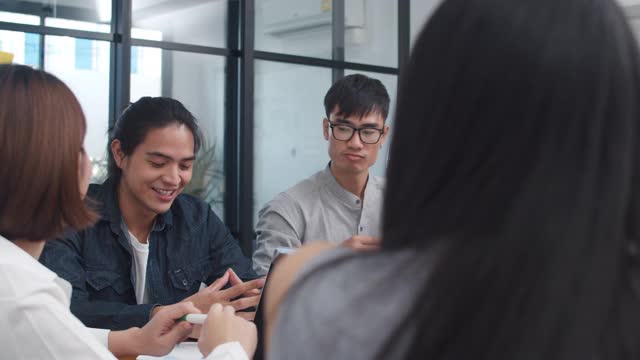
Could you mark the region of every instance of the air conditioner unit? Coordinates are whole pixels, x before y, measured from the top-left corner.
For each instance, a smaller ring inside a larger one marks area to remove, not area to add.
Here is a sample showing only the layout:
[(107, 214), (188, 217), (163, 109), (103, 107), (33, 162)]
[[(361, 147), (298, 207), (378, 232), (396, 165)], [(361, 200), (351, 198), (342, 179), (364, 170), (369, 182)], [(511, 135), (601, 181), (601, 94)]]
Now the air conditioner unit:
[[(257, 2), (262, 8), (262, 14), (264, 21), (264, 33), (274, 36), (280, 36), (295, 35), (310, 31), (322, 29), (330, 30), (332, 22), (332, 14), (331, 1), (323, 0), (261, 0)], [(364, 0), (345, 0), (345, 30), (359, 28), (364, 28)]]

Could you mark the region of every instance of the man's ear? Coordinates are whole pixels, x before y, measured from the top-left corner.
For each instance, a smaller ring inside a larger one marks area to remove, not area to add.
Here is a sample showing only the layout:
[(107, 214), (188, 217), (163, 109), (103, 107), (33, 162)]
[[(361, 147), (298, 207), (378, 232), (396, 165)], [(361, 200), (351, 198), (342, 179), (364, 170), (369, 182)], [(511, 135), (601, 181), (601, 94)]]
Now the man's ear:
[(122, 169), (123, 165), (123, 162), (126, 156), (122, 150), (120, 140), (116, 139), (114, 139), (111, 144), (110, 147), (114, 160), (118, 168)]
[(390, 130), (389, 126), (387, 125), (385, 125), (384, 128), (384, 132), (380, 140), (380, 147), (382, 147), (382, 146), (386, 140), (387, 137)]
[(323, 135), (326, 141), (327, 140), (328, 142), (329, 138), (329, 122), (327, 118), (325, 117), (323, 120)]

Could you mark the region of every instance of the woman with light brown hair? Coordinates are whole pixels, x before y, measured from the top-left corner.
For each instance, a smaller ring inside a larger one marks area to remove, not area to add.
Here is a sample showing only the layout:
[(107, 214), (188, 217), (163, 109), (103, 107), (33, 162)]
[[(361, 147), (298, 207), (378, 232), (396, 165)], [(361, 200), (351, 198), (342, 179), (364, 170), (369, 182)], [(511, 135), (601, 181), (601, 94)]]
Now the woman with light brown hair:
[(47, 239), (58, 236), (66, 229), (80, 229), (91, 225), (96, 216), (85, 204), (83, 198), (88, 186), (90, 171), (90, 162), (82, 147), (86, 128), (85, 119), (79, 103), (67, 86), (51, 74), (22, 65), (0, 65), (0, 283), (0, 318), (6, 319), (0, 325), (0, 347), (7, 358), (24, 359), (113, 359), (112, 353), (118, 356), (138, 354), (164, 355), (191, 332), (192, 324), (174, 321), (185, 314), (199, 311), (189, 302), (165, 307), (144, 328), (131, 328), (121, 332), (87, 328), (69, 312), (71, 286), (37, 261)]

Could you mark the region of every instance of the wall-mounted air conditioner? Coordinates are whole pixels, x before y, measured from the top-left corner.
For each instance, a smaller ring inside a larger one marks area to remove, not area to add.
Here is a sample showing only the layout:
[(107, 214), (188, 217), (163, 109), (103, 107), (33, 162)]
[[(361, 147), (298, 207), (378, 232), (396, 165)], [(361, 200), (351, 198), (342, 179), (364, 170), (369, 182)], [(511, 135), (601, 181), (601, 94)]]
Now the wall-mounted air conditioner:
[[(280, 36), (295, 35), (310, 31), (322, 29), (330, 30), (332, 22), (332, 2), (329, 0), (258, 0), (256, 5), (261, 6), (265, 25), (264, 30), (265, 33), (273, 36)], [(360, 29), (364, 28), (365, 21), (364, 0), (345, 0), (345, 30), (354, 29)]]

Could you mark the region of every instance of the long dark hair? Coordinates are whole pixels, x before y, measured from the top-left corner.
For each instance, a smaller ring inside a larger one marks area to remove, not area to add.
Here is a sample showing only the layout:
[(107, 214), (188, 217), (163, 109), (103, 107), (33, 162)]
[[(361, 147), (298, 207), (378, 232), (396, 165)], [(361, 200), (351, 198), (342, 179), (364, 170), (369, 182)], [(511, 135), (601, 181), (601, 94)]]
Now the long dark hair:
[[(629, 330), (625, 318), (635, 319), (635, 331), (640, 330), (639, 302), (632, 300), (631, 272), (638, 201), (638, 135), (640, 80), (637, 44), (619, 7), (611, 0), (445, 0), (416, 40), (410, 62), (400, 81), (395, 130), (390, 152), (384, 213), (384, 249), (428, 248), (437, 243), (445, 248), (429, 279), (423, 285), (406, 321), (416, 325), (417, 332), (407, 335), (399, 328), (392, 338), (412, 336), (407, 358), (420, 355), (426, 359), (556, 359), (631, 358), (640, 333)], [(392, 341), (382, 351), (381, 358), (391, 353)]]

